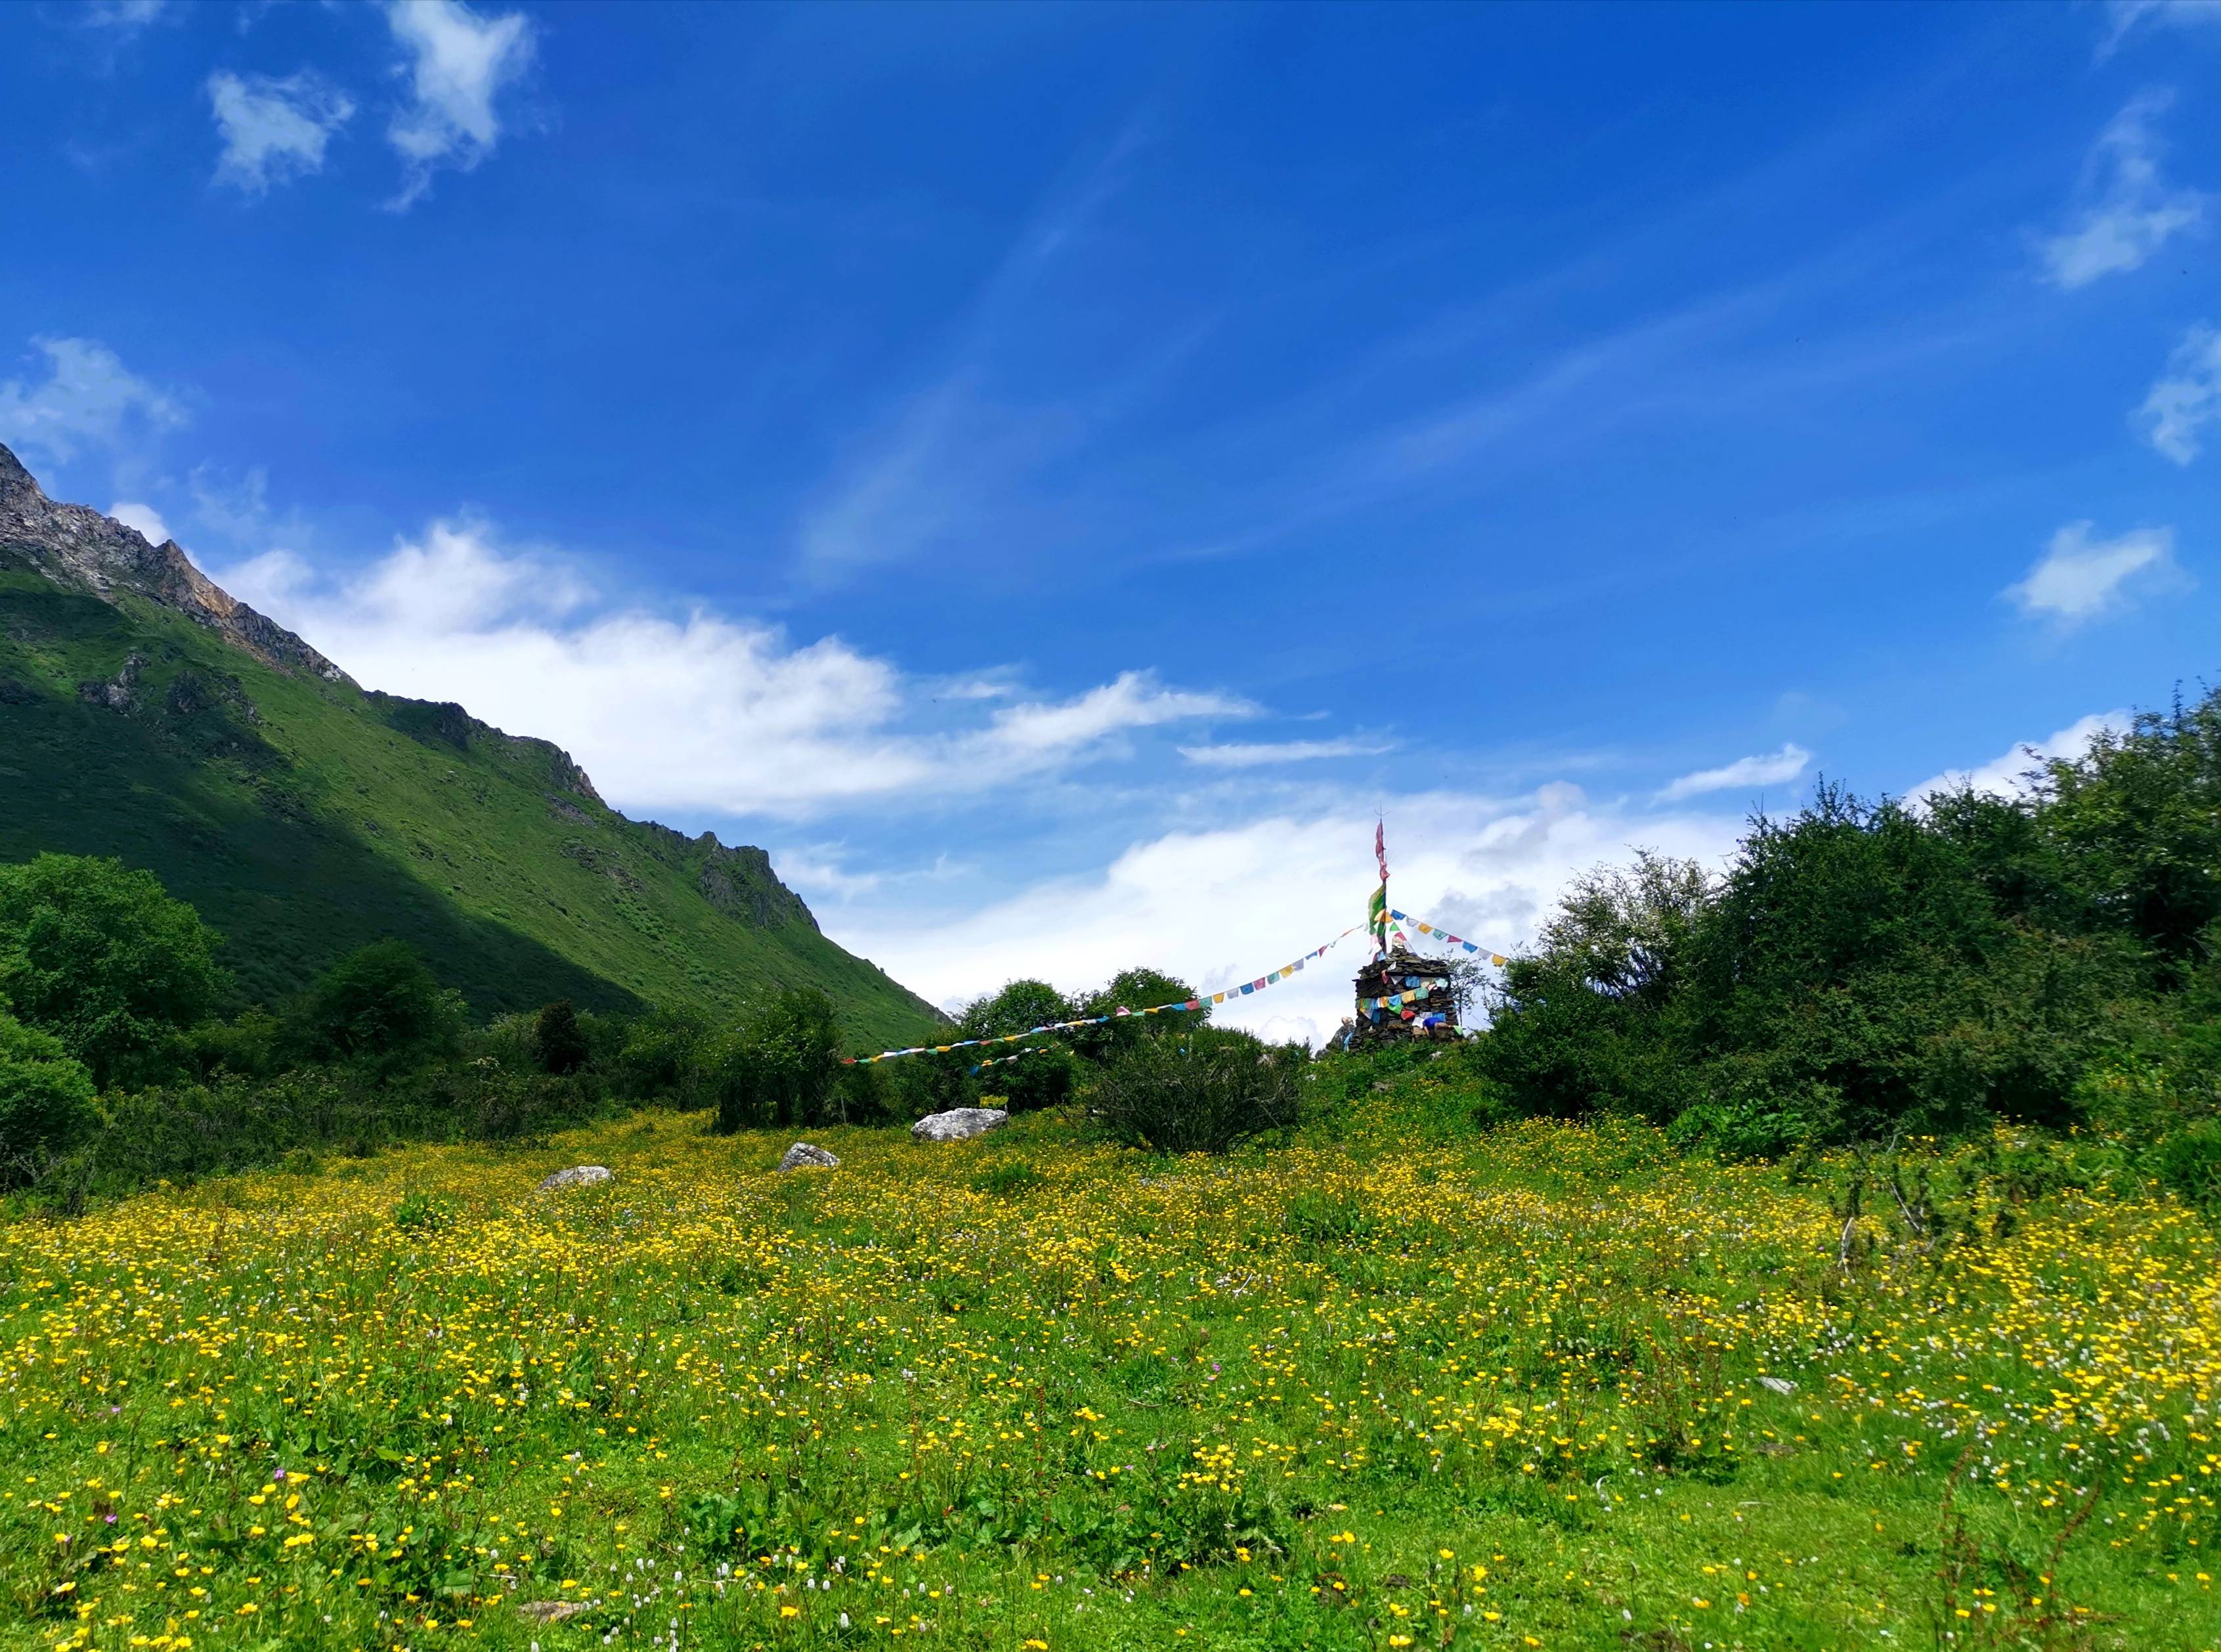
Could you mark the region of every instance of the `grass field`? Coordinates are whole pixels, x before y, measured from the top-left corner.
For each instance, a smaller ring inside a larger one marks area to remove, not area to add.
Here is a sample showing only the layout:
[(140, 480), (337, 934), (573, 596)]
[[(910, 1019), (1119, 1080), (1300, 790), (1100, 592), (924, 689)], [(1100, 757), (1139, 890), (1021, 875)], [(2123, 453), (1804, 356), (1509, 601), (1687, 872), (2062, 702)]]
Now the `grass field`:
[[(1847, 1274), (1825, 1192), (1768, 1169), (1677, 1160), (1635, 1127), (1425, 1128), (1422, 1079), (1366, 1101), (1339, 1139), (1222, 1161), (1169, 1161), (1101, 1147), (1043, 1117), (973, 1144), (923, 1148), (893, 1132), (829, 1132), (840, 1170), (774, 1175), (784, 1136), (708, 1137), (695, 1117), (651, 1114), (522, 1151), (429, 1148), (164, 1192), (71, 1222), (0, 1229), (0, 1647), (678, 1646), (1785, 1648), (1908, 1645), (2202, 1648), (2221, 1643), (2211, 1570), (2220, 1308), (2212, 1231), (2182, 1207), (2103, 1183), (2026, 1198), (1993, 1178), (1968, 1206), (1989, 1237), (1925, 1255), (1887, 1244)], [(536, 1196), (548, 1169), (585, 1161), (617, 1169), (609, 1187)]]

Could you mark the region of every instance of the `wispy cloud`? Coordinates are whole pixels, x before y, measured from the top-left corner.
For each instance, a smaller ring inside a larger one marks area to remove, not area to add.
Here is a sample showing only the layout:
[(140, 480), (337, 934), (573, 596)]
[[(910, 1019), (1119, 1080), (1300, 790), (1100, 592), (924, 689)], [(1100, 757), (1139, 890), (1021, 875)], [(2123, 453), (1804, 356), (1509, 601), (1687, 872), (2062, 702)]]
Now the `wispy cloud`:
[(23, 378), (0, 381), (0, 439), (16, 447), (34, 449), (58, 463), (67, 463), (89, 446), (115, 447), (135, 435), (153, 434), (185, 423), (186, 414), (178, 401), (128, 370), (112, 350), (93, 340), (38, 336), (31, 342), (47, 358), (44, 379)]
[(2221, 418), (2221, 329), (2202, 322), (2192, 325), (2172, 353), (2161, 379), (2154, 384), (2136, 418), (2153, 447), (2179, 465), (2189, 465), (2198, 455), (2203, 427)]
[(2078, 191), (2081, 202), (2066, 230), (2043, 241), (2040, 253), (2046, 278), (2061, 289), (2076, 290), (2108, 275), (2138, 269), (2173, 236), (2202, 223), (2208, 197), (2198, 190), (2169, 185), (2161, 174), (2162, 147), (2152, 122), (2173, 102), (2170, 93), (2146, 93), (2130, 101), (2103, 131), (2086, 163)]
[(1018, 539), (1054, 537), (1070, 529), (1068, 500), (1052, 510), (1038, 510), (1029, 498), (1029, 482), (1119, 416), (1190, 342), (1184, 335), (1122, 355), (1108, 379), (1050, 401), (1010, 389), (1004, 366), (1013, 340), (1030, 337), (1042, 316), (1043, 286), (1083, 243), (1091, 222), (1118, 190), (1142, 138), (1139, 126), (1129, 126), (1099, 153), (1074, 165), (1013, 235), (1002, 258), (953, 322), (921, 386), (893, 399), (875, 429), (847, 454), (800, 516), (797, 538), (800, 573), (814, 585), (835, 585), (871, 567)]
[(395, 41), (404, 52), (410, 99), (394, 116), (387, 135), (405, 162), (404, 186), (391, 205), (404, 210), (428, 191), (434, 174), (441, 168), (472, 171), (493, 152), (504, 130), (498, 101), (529, 69), (537, 46), (534, 25), (522, 11), (484, 16), (460, 0), (386, 0), (385, 15)]
[(2051, 759), (2077, 759), (2087, 751), (2099, 732), (2120, 732), (2130, 727), (2133, 715), (2124, 708), (2086, 716), (2042, 741), (2019, 743), (1985, 763), (1970, 769), (1946, 771), (1912, 788), (1907, 797), (1912, 802), (1925, 802), (1936, 797), (1968, 789), (1993, 797), (2011, 798), (2026, 792), (2026, 774)]
[(628, 809), (798, 818), (897, 797), (923, 801), (979, 794), (1118, 757), (1125, 735), (1190, 721), (1243, 716), (1252, 708), (1233, 695), (1171, 686), (1139, 670), (1066, 698), (935, 700), (934, 687), (834, 636), (798, 645), (778, 629), (702, 608), (678, 616), (610, 604), (573, 561), (541, 548), (509, 546), (481, 519), (438, 521), (366, 568), (334, 579), (284, 548), (213, 572), (228, 589), (308, 636), (368, 686), (460, 703), (504, 729), (558, 739), (585, 764), (605, 795)]
[(1791, 742), (1772, 754), (1747, 756), (1724, 765), (1689, 773), (1675, 779), (1655, 794), (1657, 802), (1669, 803), (1706, 793), (1781, 784), (1798, 778), (1811, 762), (1811, 753)]
[(2185, 578), (2174, 562), (2174, 531), (2168, 528), (2135, 529), (2109, 540), (2093, 539), (2093, 523), (2083, 520), (2061, 528), (2024, 579), (2007, 588), (2004, 594), (2025, 614), (2068, 629), (2129, 606), (2131, 586), (2150, 587)]
[(78, 20), (85, 26), (107, 31), (127, 40), (139, 34), (161, 18), (166, 9), (166, 0), (84, 0), (74, 9)]
[(2099, 57), (2110, 56), (2133, 31), (2149, 27), (2221, 27), (2221, 0), (2110, 0), (2107, 9), (2107, 32), (2099, 47)]
[(254, 196), (265, 193), (272, 185), (322, 171), (330, 140), (354, 113), (354, 104), (347, 96), (306, 71), (285, 78), (242, 77), (224, 71), (212, 74), (205, 84), (223, 145), (216, 178)]
[(1348, 757), (1378, 755), (1392, 748), (1387, 745), (1347, 738), (1333, 740), (1251, 743), (1220, 743), (1179, 747), (1179, 754), (1189, 762), (1206, 767), (1238, 769)]

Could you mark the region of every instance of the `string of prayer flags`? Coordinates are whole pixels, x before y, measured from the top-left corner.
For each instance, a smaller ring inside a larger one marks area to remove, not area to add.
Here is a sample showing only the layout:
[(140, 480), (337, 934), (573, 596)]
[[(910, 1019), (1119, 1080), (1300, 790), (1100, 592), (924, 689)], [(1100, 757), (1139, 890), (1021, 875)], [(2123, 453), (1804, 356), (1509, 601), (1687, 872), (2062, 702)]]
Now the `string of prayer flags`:
[(1399, 911), (1392, 911), (1388, 915), (1398, 923), (1411, 924), (1419, 934), (1432, 936), (1461, 948), (1469, 954), (1486, 954), (1493, 966), (1501, 967), (1508, 961), (1505, 954), (1492, 951), (1476, 943), (1464, 940), (1429, 922), (1417, 919)]
[(1016, 1042), (1042, 1035), (1104, 1024), (1121, 1017), (1196, 1011), (1258, 992), (1294, 975), (1362, 926), (1354, 925), (1299, 959), (1250, 982), (1217, 992), (1136, 1010), (1122, 1007), (1111, 1014), (1043, 1024), (1021, 1032), (999, 1036), (960, 1040), (944, 1044), (908, 1047), (861, 1057), (842, 1057), (841, 1065), (867, 1065), (904, 1057)]

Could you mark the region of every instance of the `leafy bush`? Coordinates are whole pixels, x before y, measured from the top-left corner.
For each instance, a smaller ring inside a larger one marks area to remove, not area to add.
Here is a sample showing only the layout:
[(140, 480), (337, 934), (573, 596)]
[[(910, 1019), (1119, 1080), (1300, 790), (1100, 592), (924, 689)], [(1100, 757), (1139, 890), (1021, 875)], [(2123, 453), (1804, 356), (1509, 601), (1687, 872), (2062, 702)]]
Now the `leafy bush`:
[(1088, 1095), (1093, 1113), (1114, 1137), (1167, 1152), (1223, 1152), (1242, 1141), (1298, 1122), (1305, 1052), (1297, 1046), (1268, 1047), (1244, 1032), (1199, 1027), (1185, 1029), (1185, 1036), (1138, 1037), (1098, 1075)]
[(712, 1038), (708, 1017), (698, 1009), (683, 1005), (659, 1008), (632, 1021), (623, 1029), (613, 1062), (623, 1093), (636, 1100), (653, 1100), (683, 1108), (705, 1105), (709, 1098)]
[(0, 997), (25, 1024), (53, 1035), (102, 1087), (160, 1065), (160, 1054), (179, 1031), (203, 1019), (228, 984), (214, 955), (220, 939), (187, 904), (170, 898), (153, 874), (112, 860), (47, 854), (24, 864), (0, 867)]
[(1719, 1159), (1733, 1161), (1774, 1160), (1793, 1152), (1809, 1138), (1815, 1108), (1797, 1109), (1748, 1098), (1725, 1102), (1702, 1102), (1686, 1110), (1669, 1126), (1668, 1137), (1683, 1152), (1705, 1148)]
[(285, 1018), (290, 1039), (299, 1054), (316, 1061), (364, 1062), (384, 1069), (397, 1069), (453, 1055), (465, 1020), (460, 996), (444, 989), (408, 943), (395, 940), (366, 946), (329, 967), (289, 1006)]
[(2208, 1211), (2221, 1210), (2221, 1119), (2208, 1118), (2196, 1121), (2171, 1132), (2154, 1145), (2149, 1156), (2150, 1167), (2160, 1180), (2187, 1202)]
[(746, 1128), (804, 1125), (823, 1121), (841, 1070), (834, 1007), (829, 997), (814, 988), (785, 992), (750, 1017), (716, 1053), (715, 1079), (717, 1129), (723, 1134)]
[(576, 1011), (569, 998), (551, 1001), (540, 1011), (535, 1026), (535, 1046), (538, 1066), (546, 1073), (560, 1076), (576, 1073), (588, 1060), (591, 1050)]
[(34, 1179), (77, 1141), (92, 1120), (94, 1088), (84, 1066), (69, 1057), (59, 1038), (26, 1025), (0, 1009), (0, 1186), (19, 1186)]

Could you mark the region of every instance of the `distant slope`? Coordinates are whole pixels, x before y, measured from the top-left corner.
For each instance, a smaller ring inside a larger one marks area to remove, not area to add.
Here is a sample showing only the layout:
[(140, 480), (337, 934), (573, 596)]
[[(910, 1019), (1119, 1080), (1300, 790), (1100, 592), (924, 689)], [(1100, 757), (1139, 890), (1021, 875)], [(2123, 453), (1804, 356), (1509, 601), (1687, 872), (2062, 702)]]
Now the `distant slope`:
[(777, 879), (764, 853), (627, 819), (607, 807), (569, 756), (547, 742), (504, 735), (452, 706), (366, 692), (312, 648), (207, 582), (173, 543), (158, 547), (96, 511), (49, 502), (6, 448), (0, 447), (0, 861), (50, 850), (114, 855), (151, 870), (228, 937), (224, 956), (248, 999), (277, 1000), (347, 950), (393, 935), (409, 941), (481, 1011), (528, 1009), (557, 996), (608, 1008), (689, 1000), (731, 1010), (782, 986), (817, 985), (840, 1004), (845, 1034), (859, 1047), (916, 1040), (940, 1019), (926, 1003), (822, 936), (804, 904)]

